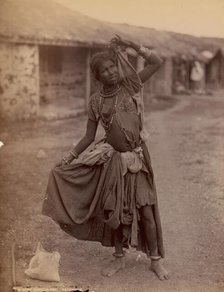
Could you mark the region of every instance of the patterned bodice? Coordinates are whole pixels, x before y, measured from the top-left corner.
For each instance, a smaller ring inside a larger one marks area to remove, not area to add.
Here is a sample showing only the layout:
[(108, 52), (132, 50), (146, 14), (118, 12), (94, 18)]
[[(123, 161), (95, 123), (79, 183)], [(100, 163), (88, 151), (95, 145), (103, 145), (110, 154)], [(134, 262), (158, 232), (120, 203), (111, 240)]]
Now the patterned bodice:
[[(119, 151), (128, 151), (138, 146), (140, 139), (140, 119), (139, 117), (136, 103), (133, 97), (135, 91), (130, 92), (132, 91), (121, 83), (121, 90), (115, 96), (111, 97), (101, 97), (100, 92), (96, 92), (92, 97), (89, 106), (89, 114), (88, 112), (89, 119), (99, 122), (100, 121), (106, 132), (107, 141), (116, 149)], [(131, 93), (133, 92), (133, 96)]]

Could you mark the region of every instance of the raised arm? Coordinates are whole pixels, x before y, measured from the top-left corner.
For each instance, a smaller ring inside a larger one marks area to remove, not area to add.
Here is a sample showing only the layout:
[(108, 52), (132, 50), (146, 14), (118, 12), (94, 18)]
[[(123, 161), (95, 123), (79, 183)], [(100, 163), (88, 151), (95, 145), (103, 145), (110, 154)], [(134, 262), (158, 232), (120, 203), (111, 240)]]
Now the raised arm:
[(98, 123), (95, 121), (88, 119), (87, 123), (86, 132), (84, 136), (73, 149), (64, 156), (62, 160), (62, 164), (70, 164), (74, 159), (78, 158), (79, 154), (81, 153), (94, 141), (96, 134)]
[(138, 73), (139, 76), (142, 82), (143, 83), (149, 79), (160, 67), (163, 63), (163, 60), (156, 54), (147, 48), (143, 47), (136, 43), (131, 41), (125, 40), (119, 36), (117, 34), (116, 37), (111, 40), (111, 45), (113, 46), (130, 47), (132, 48), (140, 55), (146, 60), (146, 65), (144, 69)]
[(138, 73), (139, 76), (142, 82), (143, 83), (147, 81), (161, 66), (163, 64), (163, 60), (157, 55), (153, 52), (149, 50), (144, 48), (140, 48), (139, 53), (146, 61), (146, 65), (144, 69)]

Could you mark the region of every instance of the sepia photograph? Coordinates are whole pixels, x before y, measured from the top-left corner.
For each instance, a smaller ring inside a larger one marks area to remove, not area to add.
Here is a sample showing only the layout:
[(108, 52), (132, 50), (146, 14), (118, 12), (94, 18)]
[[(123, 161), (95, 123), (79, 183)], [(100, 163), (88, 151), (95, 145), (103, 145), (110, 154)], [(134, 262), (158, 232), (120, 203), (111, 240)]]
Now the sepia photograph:
[(224, 44), (224, 0), (218, 0), (37, 0), (0, 0), (0, 259), (0, 292), (224, 292)]

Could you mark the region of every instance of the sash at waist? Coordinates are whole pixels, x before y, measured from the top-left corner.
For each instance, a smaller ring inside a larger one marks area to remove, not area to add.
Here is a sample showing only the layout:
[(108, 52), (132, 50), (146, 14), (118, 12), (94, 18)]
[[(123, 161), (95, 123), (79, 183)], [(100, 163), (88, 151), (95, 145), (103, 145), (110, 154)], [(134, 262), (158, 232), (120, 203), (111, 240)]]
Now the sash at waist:
[[(85, 165), (99, 165), (106, 162), (116, 150), (109, 144), (107, 143), (101, 143), (96, 145), (94, 149), (84, 154), (81, 158), (77, 160), (77, 163), (81, 163)], [(143, 151), (141, 147), (136, 148), (132, 150), (134, 151), (120, 152), (121, 163), (122, 165), (122, 173), (123, 177), (129, 170), (132, 173), (136, 173), (140, 171), (143, 167)]]

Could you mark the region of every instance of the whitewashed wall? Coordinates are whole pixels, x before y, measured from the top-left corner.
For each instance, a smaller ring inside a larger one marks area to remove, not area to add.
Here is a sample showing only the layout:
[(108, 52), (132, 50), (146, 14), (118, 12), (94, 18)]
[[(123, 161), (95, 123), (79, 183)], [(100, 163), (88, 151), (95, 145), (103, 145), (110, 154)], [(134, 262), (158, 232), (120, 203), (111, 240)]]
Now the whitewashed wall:
[(38, 50), (38, 46), (20, 45), (0, 43), (0, 118), (8, 120), (17, 120), (26, 119), (34, 117), (38, 114), (39, 106), (39, 93)]

